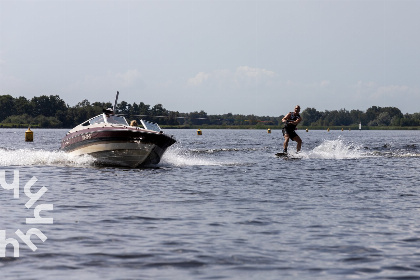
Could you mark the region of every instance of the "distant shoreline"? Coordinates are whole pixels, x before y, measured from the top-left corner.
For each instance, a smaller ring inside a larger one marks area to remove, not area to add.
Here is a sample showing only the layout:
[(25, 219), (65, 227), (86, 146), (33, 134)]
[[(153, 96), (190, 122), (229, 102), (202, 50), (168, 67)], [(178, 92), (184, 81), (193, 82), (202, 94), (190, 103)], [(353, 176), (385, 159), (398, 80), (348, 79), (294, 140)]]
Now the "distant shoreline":
[[(267, 129), (276, 130), (281, 130), (283, 126), (265, 125), (200, 125), (162, 125), (160, 126), (163, 130), (166, 129), (250, 129), (269, 130)], [(320, 126), (298, 127), (298, 131), (313, 130), (327, 130), (334, 131), (339, 130), (348, 131), (359, 130), (358, 125), (354, 125), (352, 126)], [(420, 130), (420, 126), (406, 126), (402, 127), (394, 126), (362, 126), (362, 130)], [(71, 127), (55, 127), (57, 128), (42, 127), (38, 125), (18, 124), (0, 124), (0, 129), (5, 128), (9, 129), (12, 128), (20, 128), (27, 129), (28, 127), (38, 129), (71, 129)]]
[[(281, 130), (283, 127), (283, 125), (279, 126), (271, 125), (200, 125), (180, 125), (176, 126), (166, 125), (159, 126), (163, 129), (256, 129), (269, 130), (267, 129), (276, 130)], [(350, 126), (310, 126), (306, 127), (302, 126), (298, 126), (297, 131), (313, 130), (348, 130), (359, 130), (359, 125), (352, 125)], [(420, 130), (420, 126), (406, 126), (402, 127), (394, 126), (362, 126), (362, 130)]]

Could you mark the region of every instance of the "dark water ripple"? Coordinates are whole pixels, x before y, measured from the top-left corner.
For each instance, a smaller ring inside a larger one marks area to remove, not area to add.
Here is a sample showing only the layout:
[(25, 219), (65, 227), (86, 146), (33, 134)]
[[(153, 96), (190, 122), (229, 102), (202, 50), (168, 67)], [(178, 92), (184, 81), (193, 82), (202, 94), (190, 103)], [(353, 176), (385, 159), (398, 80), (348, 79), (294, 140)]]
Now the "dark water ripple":
[[(49, 238), (44, 242), (32, 237), (39, 250), (34, 252), (21, 242), (20, 258), (12, 258), (12, 249), (8, 247), (6, 258), (0, 258), (1, 279), (420, 279), (420, 211), (418, 190), (420, 159), (419, 132), (413, 131), (330, 131), (299, 132), (304, 141), (303, 152), (288, 160), (273, 156), (281, 149), (281, 131), (275, 131), (271, 134), (261, 130), (204, 130), (200, 137), (192, 130), (167, 131), (177, 137), (178, 143), (168, 151), (158, 168), (133, 169), (98, 167), (88, 158), (73, 159), (57, 151), (59, 140), (65, 132), (61, 130), (35, 130), (35, 139), (49, 139), (30, 144), (19, 141), (21, 130), (7, 130), (7, 136), (1, 139), (0, 169), (9, 172), (17, 168), (20, 172), (21, 199), (12, 199), (12, 192), (1, 189), (2, 228), (11, 236), (18, 227), (24, 232), (30, 228), (24, 219), (34, 214), (24, 206), (23, 184), (33, 176), (38, 177), (39, 183), (49, 189), (39, 202), (54, 204), (53, 216), (54, 224), (37, 226)], [(13, 143), (21, 143), (18, 150)]]

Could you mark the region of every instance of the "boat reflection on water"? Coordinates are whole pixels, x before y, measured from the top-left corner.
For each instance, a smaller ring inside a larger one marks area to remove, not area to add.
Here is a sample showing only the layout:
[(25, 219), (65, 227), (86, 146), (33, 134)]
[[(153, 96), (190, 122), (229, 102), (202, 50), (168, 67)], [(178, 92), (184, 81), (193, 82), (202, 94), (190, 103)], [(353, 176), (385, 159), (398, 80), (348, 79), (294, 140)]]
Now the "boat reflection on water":
[(71, 129), (61, 141), (61, 150), (68, 152), (75, 155), (88, 155), (93, 156), (98, 164), (110, 166), (118, 166), (135, 168), (141, 166), (153, 164), (158, 164), (167, 148), (176, 142), (174, 138), (163, 133), (158, 124), (141, 120), (142, 127), (135, 125), (129, 125), (125, 117), (114, 114), (118, 96), (118, 91), (115, 103), (114, 109), (105, 109), (103, 113), (92, 118)]

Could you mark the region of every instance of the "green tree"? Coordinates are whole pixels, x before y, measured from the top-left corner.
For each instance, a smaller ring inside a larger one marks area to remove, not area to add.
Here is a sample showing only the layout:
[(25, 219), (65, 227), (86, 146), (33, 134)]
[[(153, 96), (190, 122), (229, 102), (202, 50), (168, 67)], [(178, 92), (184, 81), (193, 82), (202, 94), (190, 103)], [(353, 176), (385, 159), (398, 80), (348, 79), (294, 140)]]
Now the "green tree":
[(146, 105), (145, 103), (141, 102), (140, 103), (138, 106), (138, 114), (140, 115), (149, 116), (151, 113), (150, 109), (150, 105)]
[(0, 111), (0, 119), (1, 121), (8, 117), (8, 116), (15, 115), (14, 100), (14, 98), (10, 95), (3, 95), (1, 96), (0, 97), (0, 106), (1, 110)]
[(13, 115), (9, 116), (1, 122), (3, 123), (20, 124), (24, 124), (28, 125), (33, 124), (32, 121), (33, 118), (29, 115), (27, 114), (24, 114), (20, 115)]
[(128, 115), (130, 111), (131, 105), (132, 104), (129, 104), (125, 101), (121, 101), (121, 103), (117, 104), (117, 109), (115, 113), (119, 114)]
[(375, 106), (371, 106), (373, 107), (368, 108), (365, 115), (366, 115), (366, 122), (368, 123), (375, 120), (379, 114), (380, 112), (380, 107)]
[(151, 112), (152, 116), (166, 116), (167, 114), (167, 110), (164, 108), (163, 108), (162, 104), (156, 104), (156, 105), (152, 107)]
[(207, 113), (202, 110), (199, 112), (195, 111), (188, 114), (187, 122), (188, 124), (197, 125), (208, 124), (209, 122), (209, 120), (207, 116)]
[(354, 124), (358, 124), (360, 123), (367, 124), (366, 117), (365, 113), (359, 110), (352, 110), (350, 111), (350, 115), (352, 122), (350, 123)]
[(32, 116), (36, 117), (37, 116), (42, 115), (48, 117), (55, 116), (56, 111), (59, 110), (63, 110), (63, 111), (67, 109), (67, 106), (65, 102), (57, 95), (50, 95), (49, 97), (45, 95), (41, 95), (43, 96), (32, 98), (30, 104), (32, 108)]
[(376, 120), (377, 120), (377, 124), (380, 126), (386, 126), (390, 125), (391, 121), (391, 116), (389, 112), (383, 112), (379, 114)]
[(303, 126), (309, 126), (317, 122), (322, 116), (323, 115), (314, 108), (306, 108), (306, 109), (302, 111), (301, 115), (302, 115), (303, 122), (302, 123)]
[(18, 97), (20, 98), (15, 98), (14, 101), (15, 114), (17, 115), (30, 114), (31, 108), (30, 101), (26, 98), (22, 96)]

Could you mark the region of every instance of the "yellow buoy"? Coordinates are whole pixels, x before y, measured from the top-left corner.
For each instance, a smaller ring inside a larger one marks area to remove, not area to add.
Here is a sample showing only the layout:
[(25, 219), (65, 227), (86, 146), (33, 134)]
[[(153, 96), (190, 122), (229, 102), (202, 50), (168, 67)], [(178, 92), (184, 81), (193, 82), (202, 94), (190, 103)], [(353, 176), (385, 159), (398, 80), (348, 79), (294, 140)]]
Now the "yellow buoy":
[(308, 128), (306, 128), (306, 132), (308, 132)]
[(28, 129), (25, 133), (25, 141), (28, 142), (33, 142), (33, 133), (30, 129), (30, 127), (28, 127)]
[(202, 132), (199, 128), (197, 131), (197, 135), (202, 135)]
[(269, 127), (267, 131), (270, 135), (271, 132), (271, 129)]
[(343, 129), (342, 127), (341, 131), (345, 130)]
[(330, 130), (328, 127), (327, 131), (329, 132)]

